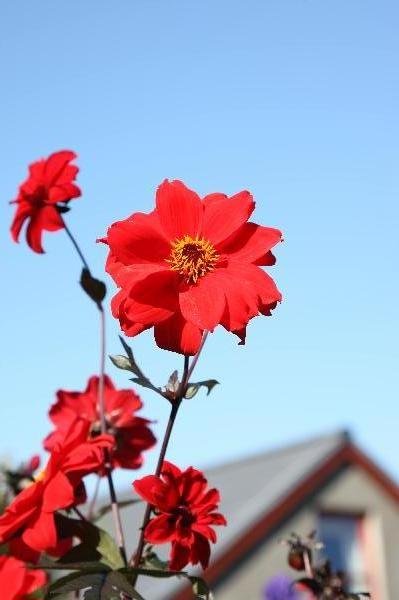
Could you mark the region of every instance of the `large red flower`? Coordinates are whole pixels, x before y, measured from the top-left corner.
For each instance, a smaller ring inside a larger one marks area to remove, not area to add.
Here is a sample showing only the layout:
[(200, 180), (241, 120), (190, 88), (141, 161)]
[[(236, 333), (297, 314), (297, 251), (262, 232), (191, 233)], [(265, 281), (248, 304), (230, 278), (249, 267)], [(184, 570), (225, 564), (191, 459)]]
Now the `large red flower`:
[(77, 157), (73, 151), (64, 150), (52, 154), (46, 159), (42, 159), (33, 163), (29, 167), (29, 176), (21, 186), (17, 198), (12, 202), (17, 204), (17, 209), (11, 227), (12, 238), (17, 242), (24, 222), (29, 220), (26, 231), (26, 237), (28, 244), (36, 253), (44, 253), (41, 241), (43, 231), (56, 231), (64, 227), (63, 221), (57, 209), (57, 203), (66, 203), (70, 200), (81, 195), (81, 191), (74, 181), (78, 172), (78, 167), (69, 163)]
[[(134, 414), (143, 406), (140, 398), (133, 390), (125, 389), (120, 390), (116, 389), (111, 379), (105, 375), (104, 382), (104, 389), (105, 415), (109, 432), (113, 434), (115, 441), (115, 448), (112, 454), (112, 466), (130, 469), (140, 468), (143, 462), (142, 452), (150, 448), (155, 444), (156, 440), (148, 426), (149, 421)], [(57, 400), (50, 409), (49, 417), (57, 429), (44, 440), (44, 448), (51, 451), (55, 444), (65, 436), (65, 432), (77, 416), (87, 421), (89, 425), (89, 436), (94, 437), (101, 432), (98, 398), (99, 378), (93, 375), (88, 381), (86, 389), (82, 392), (61, 390), (57, 391)]]
[(107, 236), (104, 240), (110, 248), (106, 268), (120, 289), (112, 302), (113, 315), (119, 319), (122, 328), (127, 335), (133, 336), (153, 326), (157, 345), (163, 348), (190, 355), (195, 354), (199, 347), (203, 331), (211, 331), (219, 324), (238, 335), (243, 342), (248, 321), (259, 313), (268, 315), (282, 297), (273, 280), (259, 267), (273, 265), (275, 261), (270, 249), (281, 240), (281, 231), (247, 222), (255, 206), (251, 193), (244, 191), (230, 197), (220, 193), (211, 194), (202, 199), (180, 181), (165, 181), (157, 189), (155, 210), (149, 214), (135, 213), (127, 219), (114, 223), (108, 230)]
[(92, 440), (88, 440), (89, 423), (81, 419), (76, 419), (72, 424), (63, 441), (55, 445), (46, 467), (31, 485), (18, 494), (0, 518), (0, 544), (10, 542), (13, 554), (22, 558), (27, 558), (30, 549), (34, 553), (46, 552), (57, 555), (60, 540), (57, 534), (55, 511), (70, 508), (87, 500), (82, 478), (89, 473), (97, 472), (102, 468), (104, 448), (111, 451), (114, 443), (113, 437), (108, 435), (99, 436)]
[(173, 570), (180, 570), (188, 563), (195, 564), (200, 563), (204, 569), (208, 566), (210, 554), (210, 541), (216, 543), (216, 535), (212, 525), (226, 525), (226, 519), (216, 511), (221, 498), (217, 489), (207, 489), (207, 481), (202, 472), (191, 467), (183, 471), (165, 460), (160, 477), (149, 475), (133, 483), (134, 488), (139, 495), (152, 505), (156, 515), (147, 525), (145, 531), (145, 539), (152, 544), (160, 544), (171, 541), (171, 554), (169, 566)]
[(45, 572), (41, 570), (36, 570), (28, 569), (24, 563), (14, 557), (4, 556), (0, 556), (0, 587), (2, 600), (26, 600), (28, 596), (43, 587), (47, 582), (47, 576)]

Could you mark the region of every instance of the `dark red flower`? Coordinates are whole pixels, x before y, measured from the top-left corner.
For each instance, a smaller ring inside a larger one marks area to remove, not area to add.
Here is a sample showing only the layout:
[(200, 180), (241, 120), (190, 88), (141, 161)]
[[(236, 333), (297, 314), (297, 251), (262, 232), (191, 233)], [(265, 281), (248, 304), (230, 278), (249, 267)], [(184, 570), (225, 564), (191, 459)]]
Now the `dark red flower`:
[(85, 475), (98, 471), (102, 468), (104, 448), (111, 451), (114, 443), (113, 437), (108, 435), (99, 436), (94, 439), (88, 440), (89, 423), (81, 419), (75, 419), (62, 442), (55, 445), (46, 467), (31, 485), (18, 494), (0, 517), (0, 544), (11, 542), (13, 553), (19, 557), (27, 557), (29, 550), (39, 553), (44, 552), (51, 554), (59, 553), (59, 539), (55, 519), (55, 511), (66, 509), (86, 501), (85, 487), (82, 480)]
[(46, 585), (47, 581), (47, 576), (45, 572), (41, 570), (36, 570), (28, 569), (24, 563), (16, 558), (2, 555), (0, 558), (0, 587), (2, 600), (26, 600), (28, 596)]
[[(140, 398), (133, 390), (127, 389), (117, 390), (109, 376), (104, 377), (104, 399), (108, 431), (115, 437), (115, 448), (112, 454), (112, 460), (113, 466), (129, 469), (136, 469), (141, 467), (143, 462), (142, 452), (150, 448), (155, 444), (156, 440), (148, 426), (149, 421), (134, 414), (143, 406)], [(101, 432), (98, 399), (99, 378), (93, 375), (88, 381), (86, 389), (82, 392), (61, 390), (57, 391), (57, 400), (50, 409), (49, 417), (57, 429), (44, 440), (44, 448), (50, 451), (59, 440), (63, 438), (72, 421), (78, 416), (89, 424), (89, 436), (96, 437)]]
[(216, 535), (212, 525), (226, 525), (226, 519), (216, 511), (221, 498), (217, 489), (207, 489), (207, 481), (202, 472), (191, 467), (183, 471), (165, 460), (160, 477), (149, 475), (133, 483), (134, 488), (139, 495), (152, 505), (156, 515), (148, 524), (145, 530), (145, 539), (152, 544), (159, 544), (171, 542), (171, 555), (169, 564), (170, 570), (180, 570), (188, 563), (195, 564), (200, 563), (204, 569), (208, 566), (210, 554), (210, 542), (216, 543)]
[(220, 193), (211, 194), (202, 199), (180, 181), (165, 181), (157, 189), (155, 210), (149, 214), (135, 213), (127, 219), (114, 223), (108, 230), (107, 237), (101, 240), (108, 244), (110, 249), (106, 268), (120, 289), (112, 302), (113, 315), (119, 319), (121, 327), (127, 335), (133, 336), (154, 325), (155, 341), (159, 347), (190, 355), (195, 354), (199, 348), (203, 331), (211, 331), (219, 324), (238, 335), (243, 342), (248, 321), (259, 313), (268, 315), (282, 297), (274, 282), (260, 267), (273, 265), (275, 261), (271, 248), (281, 240), (281, 231), (247, 222), (255, 206), (251, 193), (244, 191), (230, 197)]
[(70, 200), (81, 195), (81, 191), (74, 181), (78, 172), (78, 167), (69, 163), (77, 157), (73, 151), (64, 150), (52, 154), (46, 159), (42, 159), (33, 163), (29, 167), (29, 176), (21, 186), (17, 198), (12, 202), (17, 204), (17, 209), (11, 227), (12, 238), (17, 242), (24, 222), (29, 220), (26, 231), (27, 244), (37, 253), (44, 253), (41, 241), (43, 231), (56, 231), (65, 227), (57, 209), (57, 203), (66, 203)]

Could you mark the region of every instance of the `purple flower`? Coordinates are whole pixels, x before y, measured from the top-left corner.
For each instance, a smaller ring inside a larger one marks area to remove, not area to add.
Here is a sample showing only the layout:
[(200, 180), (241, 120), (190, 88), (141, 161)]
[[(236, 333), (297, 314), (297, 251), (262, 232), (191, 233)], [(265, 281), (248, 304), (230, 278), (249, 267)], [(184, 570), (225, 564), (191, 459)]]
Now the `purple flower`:
[(292, 586), (292, 580), (288, 577), (284, 575), (278, 575), (270, 579), (265, 588), (264, 593), (264, 600), (299, 600), (299, 596), (295, 591)]

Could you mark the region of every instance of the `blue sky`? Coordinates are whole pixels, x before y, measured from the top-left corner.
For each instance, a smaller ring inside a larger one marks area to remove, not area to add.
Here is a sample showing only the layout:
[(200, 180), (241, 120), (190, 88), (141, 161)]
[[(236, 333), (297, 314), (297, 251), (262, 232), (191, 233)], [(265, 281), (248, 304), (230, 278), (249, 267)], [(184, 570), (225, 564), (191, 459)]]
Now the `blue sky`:
[[(75, 201), (67, 222), (81, 241), (95, 273), (102, 275), (106, 250), (94, 243), (111, 222), (153, 206), (155, 187), (165, 178), (179, 178), (203, 195), (216, 190), (231, 194), (245, 188), (252, 191), (257, 202), (255, 221), (281, 228), (285, 236), (273, 274), (285, 298), (271, 319), (255, 319), (250, 326), (247, 346), (241, 348), (225, 330), (213, 334), (198, 365), (197, 378), (217, 378), (222, 384), (207, 398), (202, 393), (182, 407), (169, 457), (182, 465), (215, 463), (342, 427), (350, 429), (359, 443), (389, 471), (399, 476), (398, 407), (398, 141), (399, 137), (398, 4), (392, 0), (284, 0), (120, 1), (16, 2), (0, 4), (1, 137), (1, 175), (2, 334), (1, 371), (2, 377), (1, 452), (22, 459), (36, 451), (49, 428), (45, 414), (57, 388), (81, 389), (98, 367), (97, 315), (76, 284), (80, 266), (64, 233), (45, 236), (46, 255), (37, 257), (24, 244), (12, 244), (8, 230), (13, 210), (7, 203), (26, 174), (26, 164), (57, 149), (70, 148), (78, 152), (83, 198)], [(160, 385), (181, 362), (180, 356), (154, 349), (151, 333), (132, 341), (138, 359)], [(160, 436), (169, 410), (160, 399), (143, 390), (144, 414), (158, 421), (155, 429)], [(108, 319), (108, 352), (119, 353), (118, 323)], [(121, 387), (128, 384), (127, 376), (110, 365), (107, 371)], [(156, 452), (152, 452), (144, 469), (152, 470)]]

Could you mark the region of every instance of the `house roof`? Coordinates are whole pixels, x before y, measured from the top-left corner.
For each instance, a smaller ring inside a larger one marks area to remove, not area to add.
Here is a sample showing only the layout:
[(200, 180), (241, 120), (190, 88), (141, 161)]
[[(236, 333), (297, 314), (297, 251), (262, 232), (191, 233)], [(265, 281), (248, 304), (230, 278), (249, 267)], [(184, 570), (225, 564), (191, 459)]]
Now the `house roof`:
[[(207, 572), (207, 579), (214, 582), (263, 536), (330, 476), (340, 468), (354, 462), (364, 468), (399, 502), (399, 490), (383, 472), (353, 445), (347, 432), (340, 431), (332, 434), (319, 437), (303, 442), (204, 470), (210, 485), (216, 487), (220, 490), (222, 500), (220, 509), (228, 521), (228, 526), (218, 528), (218, 542), (212, 550), (212, 562)], [(181, 582), (175, 580), (159, 581), (149, 578), (140, 577), (139, 582), (139, 591), (150, 600), (166, 600), (170, 599), (183, 600), (193, 597), (186, 590), (179, 591), (182, 586)], [(141, 524), (143, 504), (136, 504), (122, 509), (128, 548), (132, 551), (136, 542), (138, 529)], [(102, 525), (109, 529), (113, 525), (108, 521)]]

